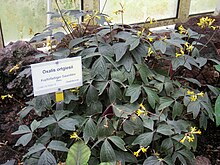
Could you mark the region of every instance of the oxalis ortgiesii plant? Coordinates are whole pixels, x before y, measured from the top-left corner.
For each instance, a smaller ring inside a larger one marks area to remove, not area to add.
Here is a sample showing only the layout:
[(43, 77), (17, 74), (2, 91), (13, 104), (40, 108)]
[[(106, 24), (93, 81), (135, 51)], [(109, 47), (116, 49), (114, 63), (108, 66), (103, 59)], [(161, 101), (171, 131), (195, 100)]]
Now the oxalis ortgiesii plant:
[[(50, 94), (34, 97), (19, 114), (24, 119), (32, 109), (41, 119), (37, 118), (29, 125), (21, 125), (14, 135), (21, 135), (16, 144), (26, 146), (31, 140), (36, 142), (24, 156), (24, 164), (50, 165), (66, 161), (66, 165), (103, 164), (142, 164), (146, 165), (161, 164), (171, 165), (176, 164), (194, 164), (194, 156), (192, 151), (196, 151), (197, 143), (197, 136), (203, 133), (199, 129), (206, 129), (208, 120), (215, 120), (214, 104), (209, 97), (209, 87), (215, 94), (220, 93), (218, 89), (208, 84), (203, 84), (204, 89), (198, 80), (178, 75), (181, 70), (201, 69), (209, 60), (219, 64), (219, 61), (205, 58), (200, 56), (199, 49), (204, 46), (199, 41), (203, 35), (181, 26), (166, 36), (159, 36), (148, 32), (145, 24), (138, 30), (127, 25), (112, 25), (108, 16), (94, 11), (88, 12), (73, 10), (69, 10), (55, 15), (62, 18), (63, 22), (51, 24), (46, 30), (51, 30), (57, 25), (70, 30), (71, 41), (60, 49), (50, 52), (55, 59), (81, 56), (83, 65), (83, 86), (77, 88), (64, 91), (63, 109), (56, 111), (54, 94)], [(78, 20), (83, 17), (87, 18), (85, 23), (75, 22), (68, 22), (65, 18), (66, 14)], [(90, 23), (97, 23), (103, 25), (97, 27), (94, 33), (87, 34), (87, 28), (91, 28)], [(31, 40), (38, 40), (53, 34), (45, 32), (36, 36)], [(62, 32), (58, 32), (53, 36), (61, 41)], [(79, 36), (75, 37), (73, 32), (78, 31)], [(168, 67), (157, 65), (168, 63)], [(217, 26), (214, 30), (218, 30)]]

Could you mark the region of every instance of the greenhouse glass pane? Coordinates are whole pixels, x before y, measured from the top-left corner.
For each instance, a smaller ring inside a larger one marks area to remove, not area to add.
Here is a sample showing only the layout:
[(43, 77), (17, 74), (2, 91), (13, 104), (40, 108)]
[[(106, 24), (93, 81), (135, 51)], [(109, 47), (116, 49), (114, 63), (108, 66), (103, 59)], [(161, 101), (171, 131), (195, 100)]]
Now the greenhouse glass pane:
[[(47, 8), (47, 0), (10, 0), (4, 1), (6, 0), (0, 0), (0, 17), (2, 24), (4, 39), (6, 43), (11, 41), (15, 41), (21, 39), (27, 39), (31, 38), (34, 34), (42, 32), (45, 27), (46, 27), (46, 23), (47, 15), (46, 16)], [(79, 3), (76, 2), (77, 0), (60, 0), (60, 5), (61, 9), (79, 9), (80, 7)], [(53, 4), (52, 3), (53, 9), (55, 12), (56, 6), (54, 0), (52, 0)]]
[(217, 2), (217, 0), (191, 0), (190, 11), (190, 15), (202, 13), (213, 12), (215, 9)]
[[(161, 19), (174, 18), (176, 17), (177, 13), (178, 4), (178, 0), (107, 0), (105, 7), (104, 6), (106, 0), (100, 0), (100, 11), (102, 11), (106, 14), (113, 18), (113, 22), (116, 23), (121, 23), (121, 18), (120, 14), (118, 15), (114, 14), (113, 12), (121, 9), (120, 4), (120, 3), (124, 5), (124, 10), (125, 8), (124, 15), (124, 23), (129, 24), (134, 23), (145, 22), (145, 21), (148, 17), (153, 18), (157, 20)], [(104, 11), (103, 8), (104, 7)]]

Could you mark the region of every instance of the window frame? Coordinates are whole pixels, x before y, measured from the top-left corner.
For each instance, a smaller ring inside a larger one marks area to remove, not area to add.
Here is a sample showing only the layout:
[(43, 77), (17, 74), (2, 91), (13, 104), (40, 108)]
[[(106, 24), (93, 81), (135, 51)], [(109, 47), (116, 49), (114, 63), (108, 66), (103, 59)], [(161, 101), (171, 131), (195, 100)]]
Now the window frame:
[[(149, 25), (150, 28), (154, 27), (170, 25), (182, 22), (186, 22), (188, 20), (192, 17), (200, 15), (211, 14), (212, 14), (216, 11), (205, 13), (201, 13), (190, 15), (190, 10), (191, 0), (178, 0), (177, 12), (176, 17), (172, 18), (168, 18), (159, 20), (153, 24)], [(100, 11), (100, 0), (81, 0), (82, 10), (86, 10), (84, 11), (91, 10), (95, 10)], [(144, 23), (142, 22), (138, 23), (134, 23), (140, 25)]]

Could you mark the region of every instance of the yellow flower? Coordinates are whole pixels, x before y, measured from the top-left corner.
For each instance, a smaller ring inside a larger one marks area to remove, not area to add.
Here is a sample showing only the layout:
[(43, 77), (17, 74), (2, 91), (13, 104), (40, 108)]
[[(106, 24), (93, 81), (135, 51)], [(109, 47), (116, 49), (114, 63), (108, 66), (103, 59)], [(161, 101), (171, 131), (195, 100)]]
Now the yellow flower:
[(180, 141), (180, 143), (184, 143), (186, 139), (186, 136), (184, 136)]
[(20, 67), (19, 63), (18, 65), (17, 63), (14, 67), (9, 70), (9, 74), (10, 73), (19, 69)]
[(139, 30), (137, 33), (138, 36), (141, 36), (142, 34), (141, 30), (140, 32)]
[(147, 36), (147, 39), (151, 42), (153, 42), (154, 38), (149, 36), (153, 33), (149, 32)]
[(137, 32), (137, 35), (140, 36), (144, 34), (145, 28), (142, 28), (142, 30)]
[(192, 95), (195, 94), (194, 91), (192, 91), (188, 90), (187, 93), (188, 95)]
[(71, 24), (72, 28), (74, 28), (78, 26), (78, 24), (77, 23), (73, 23)]
[(8, 98), (13, 98), (13, 95), (7, 94)]
[(152, 33), (150, 31), (147, 36), (150, 36)]
[(149, 145), (146, 149), (146, 147), (142, 147), (140, 148), (143, 153), (146, 153), (148, 148), (149, 148)]
[(99, 15), (95, 15), (95, 18), (99, 19), (100, 20), (101, 20), (101, 16)]
[(219, 29), (219, 26), (211, 26), (212, 30), (214, 30)]
[(139, 116), (146, 113), (145, 112), (145, 111), (140, 109), (139, 108), (136, 112), (137, 115)]
[(199, 134), (200, 136), (201, 132), (201, 131), (196, 129), (196, 127), (191, 127), (190, 130), (191, 128), (191, 132), (189, 133), (194, 134)]
[(212, 28), (214, 31), (216, 28), (217, 27), (211, 25), (215, 22), (215, 19), (214, 19), (207, 17), (202, 17), (201, 19), (200, 17), (199, 23), (197, 23), (198, 26), (202, 28), (207, 28), (205, 27)]
[(2, 95), (1, 98), (3, 101), (6, 97), (7, 99), (7, 95)]
[(13, 95), (8, 94), (6, 95), (1, 95), (1, 99), (3, 100), (8, 97), (9, 98), (13, 98)]
[(138, 151), (133, 153), (135, 155), (133, 156), (139, 157), (139, 151), (138, 153), (139, 149)]
[(178, 28), (180, 34), (187, 34), (189, 32), (182, 26), (184, 25), (180, 25)]
[(198, 96), (204, 97), (204, 92), (201, 92), (196, 95)]
[(191, 95), (190, 98), (190, 100), (193, 102), (197, 100), (197, 95), (193, 94), (195, 95)]
[(208, 17), (204, 18), (206, 17), (202, 17), (201, 19), (200, 17), (199, 23), (196, 24), (202, 28), (206, 28), (204, 27), (206, 26), (208, 21)]
[(79, 87), (77, 87), (73, 89), (68, 90), (71, 92), (76, 93), (80, 92), (79, 91)]
[(141, 151), (144, 153), (146, 153), (148, 148), (149, 148), (149, 145), (146, 149), (146, 147), (142, 147), (138, 149), (139, 150), (133, 153), (135, 157), (136, 155), (136, 157), (141, 156), (139, 155)]
[(196, 127), (192, 127), (190, 128), (191, 132), (191, 133), (195, 131), (196, 131)]
[(194, 135), (195, 134), (199, 134), (200, 136), (201, 132), (201, 131), (196, 129), (196, 127), (191, 127), (190, 129), (191, 131), (185, 134), (185, 135), (180, 141), (180, 143), (184, 143), (187, 138), (188, 142), (193, 142), (195, 138)]
[(189, 43), (187, 42), (185, 43), (186, 49), (188, 52), (192, 52), (192, 51), (194, 47), (193, 45), (189, 45)]
[(139, 105), (140, 108), (136, 111), (136, 113), (138, 116), (143, 115), (147, 115), (148, 112), (147, 111), (143, 104), (142, 103), (140, 104)]
[(157, 152), (156, 151), (153, 155), (157, 157), (158, 159), (160, 155), (158, 152)]
[(215, 21), (215, 19), (213, 19), (209, 18), (208, 21), (208, 25), (211, 26)]
[(198, 134), (201, 135), (201, 131), (199, 130), (196, 131), (192, 133), (194, 134)]
[(149, 21), (151, 25), (152, 24), (154, 24), (152, 23), (157, 21), (153, 18), (149, 17), (148, 17), (146, 21)]
[(47, 47), (51, 47), (52, 46), (52, 42), (51, 39), (47, 39)]
[(67, 22), (68, 25), (71, 25), (72, 23), (69, 19)]
[(189, 142), (193, 142), (195, 138), (193, 134), (192, 133), (190, 137), (190, 135), (186, 136), (188, 141)]
[(151, 37), (146, 38), (151, 42), (153, 42), (154, 39)]
[(118, 9), (117, 11), (113, 11), (113, 14), (118, 15), (119, 13)]
[(179, 56), (182, 56), (182, 54), (176, 53), (175, 55), (177, 59)]
[(77, 132), (73, 132), (73, 133), (74, 134), (70, 135), (70, 139), (76, 139), (76, 140), (80, 139), (78, 135), (77, 136)]
[(215, 26), (211, 26), (212, 29), (215, 30), (218, 28)]
[(151, 56), (149, 55), (153, 54), (152, 48), (150, 47), (148, 48), (148, 52), (147, 56)]
[(90, 15), (86, 15), (84, 18), (84, 22), (87, 22), (92, 19), (92, 16)]
[(183, 56), (184, 54), (184, 52), (182, 48), (181, 47), (180, 52)]
[(175, 54), (177, 59), (179, 57), (181, 56), (184, 56), (184, 52), (182, 48), (180, 48), (180, 53), (175, 52), (177, 53)]
[(113, 19), (113, 18), (108, 16), (104, 16), (104, 17), (106, 21), (106, 22), (111, 23), (111, 22)]
[(138, 105), (140, 106), (140, 108), (144, 109), (142, 110), (146, 110), (146, 109), (142, 103)]
[(114, 11), (113, 14), (117, 15), (125, 12), (123, 11), (125, 10), (116, 10), (118, 11)]

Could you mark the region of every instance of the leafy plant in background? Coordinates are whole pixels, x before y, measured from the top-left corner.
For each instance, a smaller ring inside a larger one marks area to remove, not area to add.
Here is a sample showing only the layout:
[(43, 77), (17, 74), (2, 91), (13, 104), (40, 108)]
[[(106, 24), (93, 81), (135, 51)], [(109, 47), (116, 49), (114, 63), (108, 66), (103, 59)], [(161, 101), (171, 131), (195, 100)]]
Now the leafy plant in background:
[[(72, 39), (67, 46), (52, 53), (53, 59), (81, 56), (83, 64), (83, 87), (64, 91), (64, 106), (62, 110), (55, 110), (55, 101), (53, 93), (45, 95), (34, 97), (20, 113), (21, 118), (25, 118), (30, 111), (34, 110), (42, 119), (33, 121), (29, 126), (21, 125), (14, 135), (21, 135), (16, 144), (26, 146), (34, 138), (35, 143), (24, 157), (24, 164), (56, 164), (61, 161), (66, 161), (66, 165), (79, 164), (143, 164), (147, 165), (156, 164), (193, 164), (194, 156), (191, 150), (196, 150), (197, 142), (197, 137), (201, 132), (197, 127), (206, 129), (208, 120), (214, 120), (214, 115), (218, 116), (219, 112), (213, 110), (213, 106), (206, 91), (201, 91), (201, 83), (194, 79), (185, 77), (178, 77), (178, 73), (184, 69), (192, 70), (196, 68), (201, 68), (210, 60), (200, 56), (198, 48), (203, 46), (198, 40), (203, 36), (182, 26), (177, 30), (172, 31), (169, 36), (159, 37), (147, 31), (145, 25), (139, 30), (126, 25), (110, 25), (109, 17), (96, 11), (88, 12), (74, 10), (62, 11), (58, 14), (52, 13), (57, 17), (65, 18), (64, 14), (69, 14), (78, 20), (76, 23), (65, 21), (51, 24), (47, 29), (49, 33), (43, 33), (36, 36), (31, 40), (40, 40), (52, 34), (53, 28), (62, 27), (70, 30)], [(96, 28), (96, 32), (86, 36), (90, 23), (95, 23), (103, 25)], [(60, 41), (65, 35), (57, 31), (53, 36)], [(156, 64), (165, 63), (171, 64), (167, 67), (155, 67)], [(181, 79), (191, 84), (187, 86), (176, 81)], [(82, 17), (87, 18), (86, 23), (78, 23)], [(216, 102), (216, 107), (219, 107), (219, 97)], [(74, 37), (74, 31), (78, 31), (78, 36)], [(212, 86), (212, 90), (218, 90)]]

